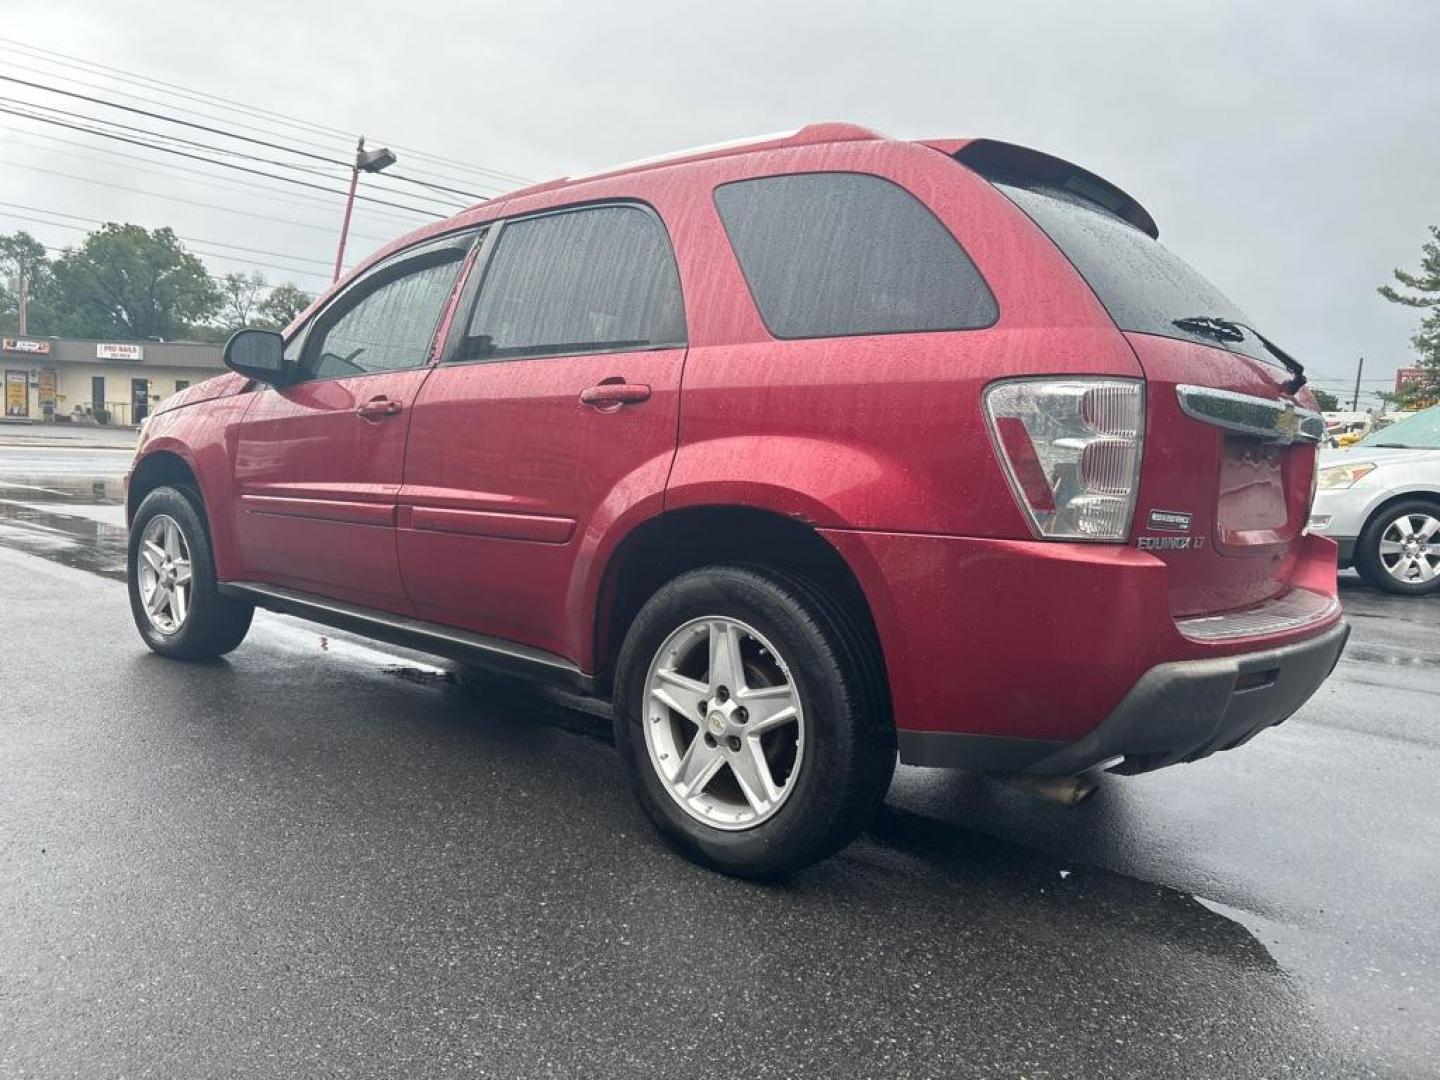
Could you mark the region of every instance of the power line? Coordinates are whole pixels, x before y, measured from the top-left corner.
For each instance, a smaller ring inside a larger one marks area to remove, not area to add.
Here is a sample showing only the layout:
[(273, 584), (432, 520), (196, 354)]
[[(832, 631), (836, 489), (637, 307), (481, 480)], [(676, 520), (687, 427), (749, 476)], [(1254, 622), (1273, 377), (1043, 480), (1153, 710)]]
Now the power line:
[[(15, 210), (20, 210), (94, 224), (107, 224), (103, 219), (95, 218), (20, 204), (0, 201), (0, 212), (9, 217), (83, 231), (87, 231), (81, 226), (52, 222), (11, 212)], [(329, 261), (286, 253), (248, 247), (210, 239), (183, 236), (177, 234), (177, 238), (185, 241), (229, 248), (248, 253), (309, 263), (325, 267), (330, 265)]]
[[(312, 151), (226, 130), (221, 128), (92, 95), (6, 74), (0, 73), (0, 80), (114, 109), (270, 149), (349, 169), (354, 166), (352, 162), (330, 158)], [(487, 197), (476, 193), (446, 188), (447, 191), (484, 202)], [(436, 186), (402, 174), (392, 173), (391, 177), (428, 187)], [(269, 161), (269, 165), (285, 163)], [(213, 151), (219, 148), (207, 147)]]
[[(247, 266), (263, 268), (290, 275), (314, 278), (329, 283), (329, 276), (322, 272), (291, 266), (287, 266), (238, 257), (229, 253), (208, 251), (202, 248), (192, 247), (186, 249), (193, 254), (216, 258)], [(54, 227), (84, 231), (83, 227), (56, 222), (48, 222), (26, 216), (0, 211), (0, 216), (33, 222)], [(67, 253), (68, 249), (42, 244), (47, 252), (63, 255)], [(197, 241), (189, 240), (192, 245)]]
[[(345, 196), (345, 192), (291, 177), (270, 173), (234, 162), (219, 161), (172, 147), (161, 146), (116, 133), (83, 126), (50, 117), (29, 113), (0, 104), (0, 112), (26, 118), (172, 154), (191, 159), (331, 194)], [(356, 194), (355, 199), (438, 219), (449, 216), (434, 211), (392, 202), (372, 196)], [(97, 122), (96, 118), (44, 106), (37, 106), (62, 115)], [(162, 134), (148, 131), (143, 133), (160, 138), (167, 138)], [(227, 151), (205, 145), (203, 148), (222, 153)], [(285, 167), (284, 163), (268, 162)]]
[[(218, 177), (201, 169), (189, 168), (177, 163), (157, 162), (153, 159), (104, 146), (99, 146), (13, 125), (0, 124), (0, 130), (88, 150), (122, 160), (164, 165), (164, 169), (142, 169), (126, 166), (126, 174), (137, 173), (164, 177), (179, 174), (201, 177), (201, 181), (181, 180), (180, 183), (197, 183), (225, 190), (252, 191), (262, 193), (270, 200), (276, 200), (302, 207), (315, 207), (333, 211), (334, 201), (302, 193), (281, 193), (257, 182), (225, 177)], [(16, 142), (19, 146), (52, 154), (57, 154), (82, 160), (110, 164), (105, 159), (91, 154), (81, 154), (25, 142)], [(404, 219), (380, 211), (372, 212), (372, 216), (395, 222), (408, 230), (413, 224)]]
[[(312, 275), (310, 271), (297, 271), (290, 268), (276, 266), (261, 262), (241, 261), (225, 254), (205, 251), (198, 249), (191, 249), (193, 254), (220, 259), (245, 266), (275, 270), (279, 272), (290, 274), (298, 274), (302, 276)], [(40, 245), (48, 252), (59, 254), (64, 254), (65, 249), (57, 248), (51, 245)], [(313, 276), (328, 282), (328, 276), (323, 274), (314, 274)], [(279, 286), (267, 284), (261, 287), (271, 290)]]
[[(329, 177), (329, 173), (309, 167), (276, 160), (160, 132), (20, 99), (0, 97), (0, 101), (9, 106), (20, 106), (24, 109), (43, 110), (47, 116), (0, 106), (0, 110), (22, 117), (189, 158), (226, 168), (242, 168), (234, 162), (212, 159), (170, 146), (146, 141), (132, 136), (139, 135), (234, 158)], [(429, 209), (388, 202), (368, 195), (357, 195), (357, 199), (381, 204), (414, 213), (442, 216)], [(243, 167), (247, 171), (289, 183), (317, 187), (293, 177), (281, 176)], [(429, 196), (409, 196), (431, 202), (454, 214), (459, 208), (452, 202)], [(96, 128), (56, 119), (57, 115), (104, 126)], [(322, 192), (345, 194), (334, 189), (318, 187)], [(133, 135), (121, 135), (110, 129), (133, 133)]]
[[(221, 205), (186, 199), (90, 178), (41, 167), (11, 162), (8, 167), (20, 168), (123, 191), (220, 212), (229, 213), (322, 232), (333, 233), (333, 228), (238, 209)], [(357, 237), (379, 243), (387, 243), (392, 239), (352, 234)]]
[(55, 94), (72, 98), (214, 134), (232, 138), (268, 148), (294, 154), (328, 164), (349, 168), (351, 163), (305, 150), (286, 146), (269, 141), (227, 132), (218, 128), (192, 121), (170, 117), (157, 112), (25, 79), (10, 75), (0, 74), (0, 80)]
[[(105, 78), (191, 101), (205, 103), (244, 115), (306, 131), (313, 135), (336, 136), (352, 139), (354, 135), (341, 129), (298, 118), (262, 107), (254, 106), (82, 58), (37, 46), (11, 38), (0, 36), (0, 40), (43, 63), (79, 70)], [(392, 142), (392, 146), (414, 157), (441, 163), (475, 175), (488, 175), (507, 183), (530, 184), (534, 180), (524, 176), (399, 145)]]
[[(8, 101), (12, 104), (22, 104), (29, 108), (42, 109), (48, 112), (91, 120), (119, 130), (150, 136), (182, 145), (206, 149), (232, 157), (278, 165), (285, 168), (328, 176), (331, 175), (328, 171), (315, 167), (282, 162), (273, 162), (269, 159), (229, 149), (214, 147), (196, 141), (113, 121), (86, 117), (80, 114), (18, 99), (0, 99)], [(96, 150), (122, 157), (129, 157), (135, 160), (150, 160), (124, 154), (106, 147), (93, 147), (87, 143), (80, 143), (39, 132), (32, 132), (27, 129), (1, 126), (8, 130), (24, 132), (59, 142)], [(462, 208), (452, 200), (442, 199), (429, 199), (447, 210), (454, 212)], [(84, 133), (105, 136), (105, 132), (83, 127)], [(145, 145), (145, 148), (166, 152), (166, 147)], [(201, 175), (209, 175), (193, 170), (185, 170), (178, 166), (173, 166), (178, 171), (189, 171)], [(412, 180), (412, 182), (425, 186), (431, 186), (426, 181)], [(451, 191), (455, 190), (436, 185), (438, 191)], [(41, 122), (47, 122), (43, 117), (26, 117)], [(389, 188), (377, 185), (381, 192), (391, 192)], [(369, 196), (360, 196), (368, 201)], [(137, 140), (136, 145), (141, 145)]]
[[(103, 91), (136, 101), (151, 104), (162, 104), (166, 107), (182, 113), (206, 119), (221, 119), (215, 115), (168, 101), (163, 102), (98, 82), (91, 82), (44, 68), (25, 64), (7, 58), (0, 62), (10, 68), (61, 80), (72, 85)], [(250, 131), (265, 133), (271, 130), (231, 118), (223, 118), (232, 125)], [(346, 152), (344, 147), (330, 147), (311, 141), (311, 146), (330, 150), (337, 154)], [(126, 83), (132, 80), (118, 80)], [(53, 64), (57, 61), (45, 61)]]

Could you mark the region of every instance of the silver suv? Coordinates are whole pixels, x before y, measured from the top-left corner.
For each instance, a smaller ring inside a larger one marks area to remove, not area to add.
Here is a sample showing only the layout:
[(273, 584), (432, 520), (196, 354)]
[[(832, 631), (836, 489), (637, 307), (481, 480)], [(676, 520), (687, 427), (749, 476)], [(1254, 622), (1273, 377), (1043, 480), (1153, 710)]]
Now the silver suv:
[(1433, 407), (1374, 433), (1350, 447), (1321, 455), (1317, 489), (1309, 529), (1338, 542), (1340, 567), (1353, 566), (1368, 584), (1397, 594), (1420, 595), (1440, 590), (1440, 406)]

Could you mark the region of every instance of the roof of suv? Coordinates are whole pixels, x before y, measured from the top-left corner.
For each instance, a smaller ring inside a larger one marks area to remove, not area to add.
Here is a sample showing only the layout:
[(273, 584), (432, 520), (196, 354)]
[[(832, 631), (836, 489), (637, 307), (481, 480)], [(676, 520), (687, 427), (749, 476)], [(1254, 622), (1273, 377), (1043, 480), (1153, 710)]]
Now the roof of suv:
[[(1028, 180), (1040, 184), (1068, 189), (1070, 194), (1099, 205), (1156, 238), (1159, 230), (1150, 215), (1137, 201), (1116, 186), (1085, 169), (1048, 154), (996, 140), (983, 139), (918, 140), (919, 142), (952, 156), (987, 179)], [(503, 201), (597, 179), (625, 175), (667, 166), (783, 148), (832, 143), (866, 141), (893, 141), (890, 137), (865, 126), (842, 122), (818, 122), (795, 129), (688, 148), (598, 169), (582, 174), (557, 178), (500, 195), (486, 202)]]
[(1010, 143), (986, 139), (898, 140), (862, 125), (842, 122), (821, 122), (786, 131), (694, 147), (531, 185), (474, 204), (445, 219), (425, 225), (381, 247), (348, 271), (291, 325), (299, 326), (319, 302), (380, 261), (409, 246), (439, 234), (503, 214), (505, 205), (520, 199), (672, 166), (767, 151), (837, 143), (895, 142), (928, 147), (953, 158), (987, 180), (1037, 185), (1065, 192), (1068, 197), (1082, 199), (1134, 225), (1154, 238), (1159, 231), (1149, 213), (1132, 197), (1099, 176), (1059, 158)]

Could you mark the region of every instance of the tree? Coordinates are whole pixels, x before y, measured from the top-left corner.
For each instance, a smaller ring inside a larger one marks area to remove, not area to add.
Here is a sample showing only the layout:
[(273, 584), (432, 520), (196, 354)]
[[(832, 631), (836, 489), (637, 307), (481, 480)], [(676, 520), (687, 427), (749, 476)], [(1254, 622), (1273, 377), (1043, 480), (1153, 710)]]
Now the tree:
[(259, 304), (257, 309), (263, 325), (282, 331), (288, 325), (313, 302), (313, 297), (291, 283), (283, 283), (274, 287), (270, 292)]
[(217, 282), (221, 298), (218, 325), (227, 333), (253, 324), (253, 315), (257, 311), (262, 295), (268, 287), (265, 277), (257, 271), (253, 271), (248, 275), (241, 273), (228, 273)]
[(1325, 412), (1339, 411), (1340, 403), (1336, 395), (1320, 388), (1311, 386), (1311, 389), (1321, 410)]
[(27, 306), (27, 334), (41, 336), (51, 333), (52, 312), (50, 303), (53, 285), (45, 247), (27, 232), (21, 230), (9, 235), (0, 235), (0, 326), (9, 334), (19, 334), (19, 302), (18, 294), (20, 270), (23, 263), (25, 269)]
[(189, 336), (196, 327), (212, 319), (220, 308), (222, 296), (199, 259), (185, 251), (170, 228), (147, 230), (140, 226), (108, 223), (88, 235), (78, 249), (68, 249), (53, 265), (58, 332), (77, 337), (170, 338)]
[(1378, 287), (1380, 295), (1392, 302), (1419, 309), (1424, 312), (1418, 331), (1411, 342), (1419, 357), (1420, 379), (1403, 386), (1396, 399), (1400, 408), (1410, 408), (1440, 400), (1440, 226), (1430, 226), (1430, 238), (1422, 244), (1422, 255), (1419, 273), (1412, 273), (1398, 268), (1393, 271), (1394, 277), (1406, 291), (1402, 291), (1388, 284)]

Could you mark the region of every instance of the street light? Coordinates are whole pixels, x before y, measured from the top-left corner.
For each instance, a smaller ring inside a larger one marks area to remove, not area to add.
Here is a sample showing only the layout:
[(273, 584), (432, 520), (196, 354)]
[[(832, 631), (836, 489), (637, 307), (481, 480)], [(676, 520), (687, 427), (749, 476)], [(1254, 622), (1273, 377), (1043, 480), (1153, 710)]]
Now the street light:
[(364, 136), (358, 139), (355, 159), (342, 223), (332, 281), (338, 281), (342, 269), (343, 259), (358, 181), (359, 172), (378, 173), (396, 162), (396, 155), (389, 149), (384, 147), (367, 151), (365, 147)]

